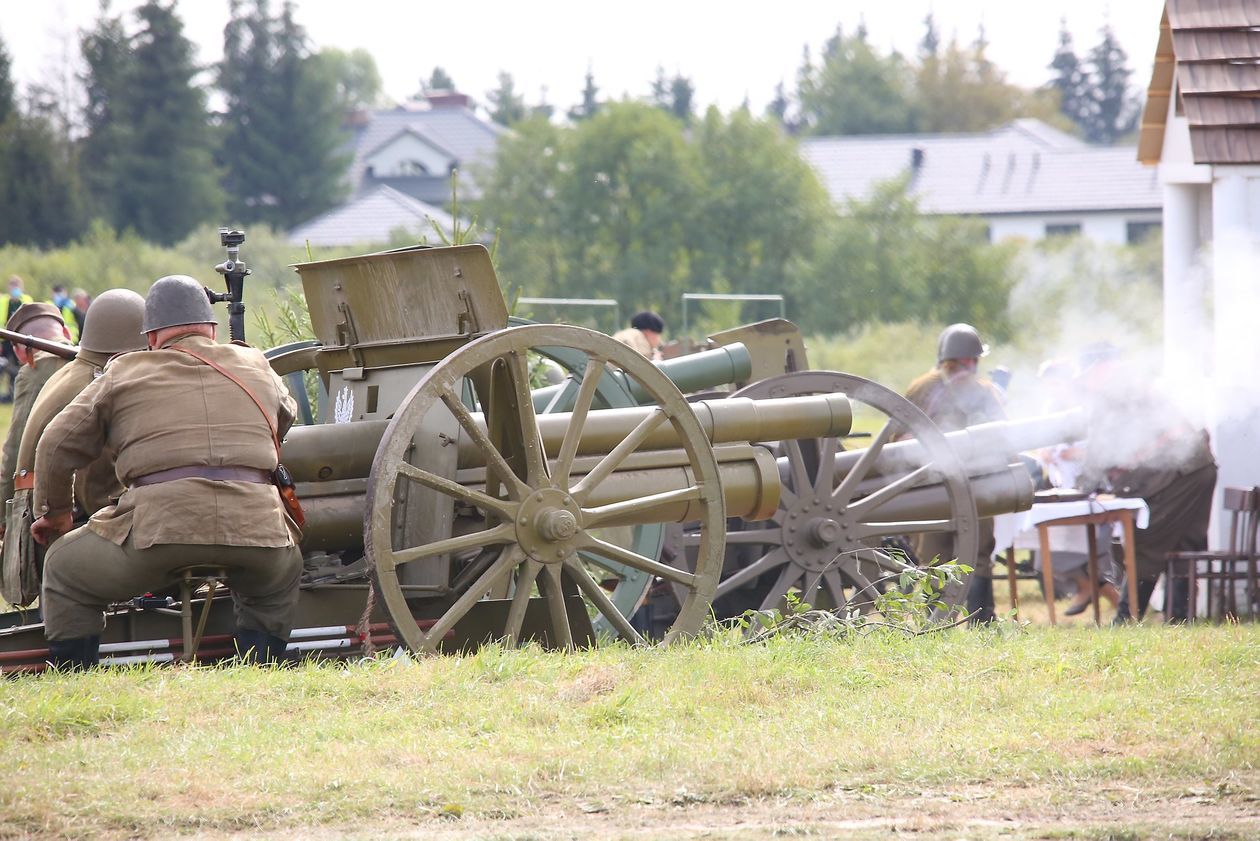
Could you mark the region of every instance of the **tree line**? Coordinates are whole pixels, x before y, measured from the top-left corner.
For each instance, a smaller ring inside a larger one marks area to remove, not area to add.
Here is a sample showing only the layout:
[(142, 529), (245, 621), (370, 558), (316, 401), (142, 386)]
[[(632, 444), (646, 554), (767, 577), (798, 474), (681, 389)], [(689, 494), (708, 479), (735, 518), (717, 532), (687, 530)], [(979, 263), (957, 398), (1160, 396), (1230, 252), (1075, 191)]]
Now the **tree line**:
[[(200, 224), (229, 215), (233, 221), (289, 227), (337, 203), (346, 191), (345, 114), (376, 99), (381, 85), (373, 60), (365, 51), (314, 50), (289, 1), (276, 8), (267, 0), (233, 0), (224, 34), (222, 59), (210, 67), (199, 66), (173, 1), (149, 0), (127, 17), (110, 13), (106, 3), (92, 29), (80, 33), (80, 105), (37, 85), (20, 98), (13, 82), (7, 50), (0, 42), (0, 241), (51, 246), (76, 239), (94, 219), (160, 244), (176, 243)], [(222, 105), (211, 110), (211, 93)]]
[[(797, 150), (795, 137), (802, 135), (984, 130), (1019, 116), (1040, 116), (1098, 142), (1113, 141), (1130, 130), (1136, 107), (1125, 56), (1106, 28), (1097, 47), (1078, 57), (1064, 26), (1045, 87), (1021, 89), (987, 58), (983, 31), (970, 43), (943, 41), (930, 15), (914, 57), (878, 49), (863, 28), (836, 31), (816, 58), (806, 50), (792, 90), (782, 87), (766, 111), (701, 109), (690, 78), (658, 68), (643, 97), (604, 98), (589, 68), (576, 104), (562, 116), (546, 101), (529, 102), (505, 70), (485, 99), (488, 116), (507, 127), (492, 172), (476, 173), (483, 195), (476, 213), (501, 233), (498, 256), (504, 281), (533, 295), (580, 297), (613, 294), (629, 307), (654, 307), (675, 316), (682, 291), (784, 293), (794, 315), (809, 331), (833, 332), (876, 321), (911, 319), (937, 323), (966, 320), (1001, 335), (1016, 259), (1012, 246), (989, 246), (982, 222), (924, 217), (903, 182), (883, 185), (873, 195), (835, 207)], [(381, 102), (381, 81), (370, 53), (313, 48), (288, 1), (234, 0), (219, 62), (200, 68), (172, 0), (149, 0), (126, 18), (106, 12), (80, 37), (82, 104), (78, 109), (37, 86), (18, 96), (0, 43), (0, 242), (50, 246), (101, 234), (101, 224), (161, 244), (178, 243), (201, 224), (222, 219), (285, 229), (337, 203), (345, 192), (347, 116)], [(456, 81), (440, 66), (420, 80), (419, 94), (456, 89)]]
[[(944, 42), (932, 13), (923, 20), (923, 34), (912, 57), (874, 45), (864, 24), (849, 32), (838, 26), (816, 58), (806, 45), (793, 87), (781, 82), (763, 114), (797, 136), (972, 132), (988, 130), (1020, 117), (1038, 118), (1078, 134), (1091, 143), (1110, 144), (1129, 136), (1135, 127), (1140, 103), (1126, 55), (1109, 24), (1100, 29), (1096, 46), (1077, 54), (1065, 18), (1061, 23), (1058, 46), (1047, 67), (1050, 77), (1041, 87), (1025, 88), (1010, 82), (1006, 73), (987, 57), (989, 42), (982, 26), (969, 44), (954, 36)], [(697, 115), (696, 87), (690, 78), (677, 72), (670, 77), (659, 67), (645, 100), (689, 124)], [(554, 108), (544, 101), (531, 103), (518, 91), (510, 73), (500, 73), (497, 88), (487, 93), (490, 117), (506, 126), (534, 116), (554, 117)], [(572, 123), (594, 116), (602, 104), (594, 74), (588, 70), (576, 105), (565, 114)]]

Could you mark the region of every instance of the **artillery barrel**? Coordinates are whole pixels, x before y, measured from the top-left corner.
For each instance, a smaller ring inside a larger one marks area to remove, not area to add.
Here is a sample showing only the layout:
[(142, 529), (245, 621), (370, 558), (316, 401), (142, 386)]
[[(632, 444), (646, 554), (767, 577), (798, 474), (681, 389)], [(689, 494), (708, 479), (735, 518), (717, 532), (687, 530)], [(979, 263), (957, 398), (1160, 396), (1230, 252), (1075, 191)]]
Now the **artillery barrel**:
[[(748, 380), (751, 376), (752, 362), (751, 353), (743, 343), (734, 344), (661, 362), (657, 365), (685, 394)], [(603, 376), (615, 378), (626, 388), (634, 399), (641, 404), (652, 400), (636, 380), (626, 377), (623, 372), (615, 370), (604, 371)], [(561, 384), (532, 391), (535, 410), (542, 411), (569, 385)]]
[[(728, 516), (740, 516), (754, 521), (769, 518), (778, 507), (780, 488), (774, 458), (765, 448), (745, 444), (715, 446)], [(681, 450), (663, 450), (632, 454), (625, 463), (595, 487), (586, 502), (587, 507), (600, 507), (695, 486), (696, 479), (689, 467), (687, 454)], [(332, 494), (321, 494), (317, 485), (314, 495), (303, 495), (303, 505), (307, 520), (302, 541), (303, 551), (321, 550), (333, 551), (353, 546), (362, 541), (364, 512), (363, 482), (357, 482), (354, 489), (323, 483)], [(697, 502), (680, 501), (637, 510), (623, 517), (612, 516), (602, 521), (602, 526), (633, 525), (648, 522), (684, 522), (697, 516)], [(456, 478), (471, 489), (484, 490), (484, 468), (461, 470)], [(575, 459), (571, 473), (576, 480), (588, 473), (600, 459), (597, 455)]]
[[(1020, 420), (991, 422), (972, 426), (945, 435), (969, 475), (978, 475), (1001, 470), (1020, 452), (1083, 439), (1086, 435), (1086, 413), (1081, 408), (1069, 411)], [(917, 439), (887, 444), (868, 472), (868, 476), (887, 476), (916, 468), (927, 461), (922, 444)], [(836, 475), (838, 481), (850, 472), (864, 450), (850, 450), (836, 456)]]
[[(1023, 463), (1013, 463), (998, 471), (970, 475), (969, 481), (979, 517), (988, 517), (1029, 509), (1033, 503), (1034, 487), (1027, 469)], [(948, 490), (942, 482), (935, 482), (916, 487), (894, 497), (877, 508), (876, 518), (881, 521), (902, 522), (906, 521), (948, 519), (953, 516)]]
[[(788, 438), (827, 437), (847, 434), (851, 428), (851, 404), (843, 394), (822, 395), (761, 400), (741, 398), (697, 402), (692, 406), (711, 443), (716, 445)], [(287, 436), (281, 457), (297, 482), (324, 482), (367, 477), (387, 422), (381, 421), (294, 427)], [(577, 452), (581, 455), (608, 453), (656, 408), (650, 407), (592, 411), (587, 415)], [(538, 426), (546, 452), (557, 453), (571, 420), (570, 413), (538, 415)], [(674, 449), (680, 445), (671, 425), (664, 422), (645, 440), (641, 450)], [(460, 468), (484, 466), (480, 449), (460, 435), (458, 462)], [(479, 415), (473, 415), (480, 426), (485, 424)]]

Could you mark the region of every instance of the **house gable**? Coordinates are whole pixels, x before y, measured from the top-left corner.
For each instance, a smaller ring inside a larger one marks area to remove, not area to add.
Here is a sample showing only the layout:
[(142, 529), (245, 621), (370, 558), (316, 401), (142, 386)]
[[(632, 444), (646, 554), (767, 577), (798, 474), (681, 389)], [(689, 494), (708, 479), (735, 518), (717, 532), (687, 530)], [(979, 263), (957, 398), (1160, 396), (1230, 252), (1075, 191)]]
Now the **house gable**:
[(398, 133), (364, 157), (365, 172), (376, 178), (389, 178), (419, 176), (445, 176), (458, 166), (458, 159), (411, 127)]

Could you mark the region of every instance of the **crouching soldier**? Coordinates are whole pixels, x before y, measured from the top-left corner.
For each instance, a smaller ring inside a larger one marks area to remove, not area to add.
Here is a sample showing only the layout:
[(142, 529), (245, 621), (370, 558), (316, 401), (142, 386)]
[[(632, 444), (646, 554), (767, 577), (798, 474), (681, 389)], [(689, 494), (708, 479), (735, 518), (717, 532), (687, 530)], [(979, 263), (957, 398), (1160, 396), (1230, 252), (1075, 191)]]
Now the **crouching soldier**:
[[(120, 356), (47, 427), (36, 451), (34, 511), (42, 515), (30, 528), (37, 542), (48, 543), (41, 600), (52, 665), (83, 668), (97, 662), (104, 609), (110, 604), (177, 581), (176, 571), (194, 564), (226, 568), (235, 604), (238, 652), (253, 659), (273, 660), (283, 653), (293, 620), (302, 565), (295, 525), (289, 520), (271, 475), (278, 462), (279, 441), (292, 423), (295, 403), (260, 351), (243, 346), (217, 344), (215, 318), (204, 288), (193, 278), (177, 275), (158, 279), (147, 295), (143, 328), (149, 351)], [(115, 453), (117, 477), (127, 487), (116, 504), (95, 513), (86, 525), (71, 531), (71, 474), (96, 459), (103, 449)]]
[[(144, 313), (144, 298), (131, 290), (115, 289), (105, 292), (92, 302), (90, 310), (94, 318), (91, 329), (84, 329), (77, 357), (52, 375), (36, 397), (20, 439), (13, 479), (13, 502), (7, 513), (9, 539), (5, 544), (1, 596), (12, 605), (26, 605), (38, 597), (42, 554), (36, 551), (29, 530), (32, 518), (30, 500), (34, 485), (34, 464), (37, 443), (52, 419), (101, 374), (107, 362), (113, 355), (144, 349), (146, 345), (141, 329)], [(123, 490), (115, 475), (113, 453), (105, 452), (89, 465), (76, 471), (74, 481), (75, 520), (80, 522), (118, 497)]]

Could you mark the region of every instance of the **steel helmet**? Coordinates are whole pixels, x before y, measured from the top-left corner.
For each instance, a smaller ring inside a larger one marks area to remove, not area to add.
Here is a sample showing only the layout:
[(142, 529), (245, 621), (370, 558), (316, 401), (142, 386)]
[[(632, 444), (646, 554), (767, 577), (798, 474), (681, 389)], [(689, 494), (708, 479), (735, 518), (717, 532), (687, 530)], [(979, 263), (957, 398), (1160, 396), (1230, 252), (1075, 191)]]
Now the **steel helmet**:
[(151, 287), (146, 299), (142, 333), (148, 333), (168, 327), (188, 324), (217, 323), (206, 289), (200, 282), (186, 275), (170, 275), (158, 279)]
[(949, 326), (941, 333), (938, 345), (938, 363), (950, 359), (957, 359), (978, 358), (988, 354), (989, 347), (983, 344), (976, 329), (969, 324), (958, 323)]
[(89, 306), (80, 343), (82, 350), (112, 354), (145, 349), (146, 345), (141, 329), (145, 313), (145, 298), (134, 291), (124, 289), (111, 289), (96, 297)]

